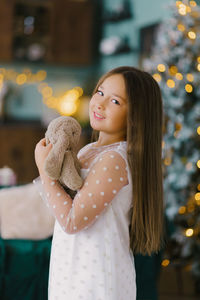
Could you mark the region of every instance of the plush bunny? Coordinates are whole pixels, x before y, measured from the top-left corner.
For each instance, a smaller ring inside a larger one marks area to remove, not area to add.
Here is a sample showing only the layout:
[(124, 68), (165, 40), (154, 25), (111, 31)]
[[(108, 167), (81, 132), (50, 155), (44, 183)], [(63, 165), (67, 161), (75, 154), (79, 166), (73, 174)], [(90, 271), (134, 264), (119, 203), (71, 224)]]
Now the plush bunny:
[[(51, 143), (53, 146), (46, 159), (45, 164), (45, 170), (47, 174), (51, 179), (55, 180), (59, 180), (63, 187), (69, 192), (68, 189), (75, 191), (81, 187), (83, 182), (80, 176), (80, 165), (77, 156), (77, 148), (81, 132), (81, 126), (74, 118), (65, 116), (61, 116), (51, 121), (49, 125), (45, 134), (46, 144)], [(74, 195), (73, 191), (70, 195)]]

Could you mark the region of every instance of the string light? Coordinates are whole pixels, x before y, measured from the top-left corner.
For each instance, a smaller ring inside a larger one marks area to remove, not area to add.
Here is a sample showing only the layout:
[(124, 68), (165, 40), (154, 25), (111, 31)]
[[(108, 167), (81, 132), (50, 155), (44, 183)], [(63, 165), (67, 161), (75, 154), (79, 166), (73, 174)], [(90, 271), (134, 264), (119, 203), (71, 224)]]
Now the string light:
[(194, 231), (192, 228), (190, 228), (185, 231), (185, 235), (188, 237), (191, 237), (193, 235)]
[(197, 163), (197, 167), (200, 168), (200, 160), (198, 160)]
[(180, 5), (181, 3), (182, 5), (182, 1), (176, 1), (176, 6), (179, 7)]
[(187, 13), (187, 9), (186, 4), (185, 6), (182, 2), (178, 7), (178, 11), (180, 15), (186, 15)]
[[(72, 115), (77, 112), (80, 102), (80, 98), (83, 94), (83, 89), (80, 87), (75, 87), (72, 89), (65, 92), (62, 96), (58, 97), (53, 96), (53, 88), (48, 85), (44, 80), (45, 80), (47, 76), (47, 72), (44, 70), (40, 70), (33, 74), (30, 69), (27, 68), (22, 71), (24, 72), (17, 72), (12, 69), (7, 70), (4, 68), (0, 68), (0, 90), (3, 85), (3, 80), (11, 80), (17, 84), (20, 85), (31, 83), (35, 83), (38, 84), (37, 91), (42, 94), (43, 99), (43, 103), (50, 108), (56, 109), (60, 114), (65, 115)], [(88, 101), (87, 104), (88, 106)]]
[(196, 39), (196, 33), (192, 31), (189, 31), (188, 33), (188, 37), (191, 39)]
[(194, 204), (189, 204), (191, 205), (188, 205), (187, 209), (189, 213), (193, 212), (195, 208)]
[(163, 267), (167, 267), (170, 263), (171, 262), (167, 259), (164, 259), (161, 264)]
[(164, 64), (158, 64), (157, 68), (159, 72), (165, 72), (166, 68)]
[(198, 184), (197, 188), (200, 192), (200, 184)]
[(176, 74), (178, 72), (178, 68), (175, 66), (171, 66), (169, 69), (170, 76), (171, 74), (172, 76)]
[(172, 161), (170, 157), (166, 157), (164, 160), (164, 164), (167, 166), (171, 165), (171, 163)]
[(182, 80), (183, 79), (183, 75), (180, 73), (176, 73), (175, 77), (176, 77), (177, 80)]
[(153, 78), (158, 82), (160, 82), (162, 78), (160, 74), (159, 73), (155, 73), (154, 75), (153, 73)]
[(170, 88), (174, 88), (175, 87), (175, 83), (174, 80), (170, 79), (168, 79), (167, 82), (168, 87)]
[(197, 57), (197, 62), (200, 63), (200, 56)]
[(200, 71), (200, 62), (197, 66), (197, 70)]
[(189, 73), (186, 75), (187, 80), (191, 82), (195, 79), (194, 78), (193, 74)]
[(195, 1), (191, 1), (189, 2), (190, 6), (195, 7), (197, 5)]
[(195, 200), (200, 200), (200, 193), (199, 192), (195, 194)]
[(191, 93), (193, 90), (193, 88), (191, 84), (186, 84), (185, 87), (186, 92)]
[(186, 211), (186, 207), (184, 206), (182, 206), (180, 207), (178, 212), (180, 213), (178, 214), (184, 214)]
[(180, 24), (177, 25), (178, 30), (182, 32), (185, 30), (185, 26), (184, 25), (180, 23)]

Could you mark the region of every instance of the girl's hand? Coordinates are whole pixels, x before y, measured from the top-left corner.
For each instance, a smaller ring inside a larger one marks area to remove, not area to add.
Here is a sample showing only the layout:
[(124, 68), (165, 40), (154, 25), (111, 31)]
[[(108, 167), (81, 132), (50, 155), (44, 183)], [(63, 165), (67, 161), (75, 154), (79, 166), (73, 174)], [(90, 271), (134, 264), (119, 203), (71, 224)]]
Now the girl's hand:
[(50, 144), (46, 145), (45, 138), (43, 138), (36, 144), (35, 153), (35, 161), (38, 168), (40, 174), (43, 173), (44, 169), (44, 164), (45, 160), (49, 153), (52, 147), (52, 144)]

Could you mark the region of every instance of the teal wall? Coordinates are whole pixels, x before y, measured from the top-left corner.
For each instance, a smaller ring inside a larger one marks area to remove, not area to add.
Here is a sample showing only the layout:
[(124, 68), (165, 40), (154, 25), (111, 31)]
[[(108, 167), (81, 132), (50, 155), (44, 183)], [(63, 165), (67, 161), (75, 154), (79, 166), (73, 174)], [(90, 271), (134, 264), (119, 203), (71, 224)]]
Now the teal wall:
[[(102, 38), (106, 38), (114, 35), (121, 36), (127, 35), (129, 39), (131, 48), (138, 50), (133, 52), (109, 56), (102, 56), (99, 61), (92, 65), (87, 67), (77, 68), (73, 68), (43, 65), (33, 64), (6, 64), (8, 65), (1, 64), (0, 67), (12, 68), (19, 72), (23, 70), (23, 68), (31, 68), (32, 72), (36, 72), (41, 69), (45, 69), (47, 72), (47, 78), (45, 81), (54, 89), (56, 93), (61, 93), (76, 86), (82, 86), (85, 92), (90, 93), (100, 74), (105, 72), (114, 67), (122, 65), (129, 65), (138, 66), (139, 56), (139, 32), (142, 27), (161, 21), (169, 15), (169, 11), (166, 9), (166, 5), (172, 1), (169, 0), (165, 1), (163, 0), (130, 0), (133, 18), (115, 23), (105, 23), (102, 32)], [(39, 119), (43, 116), (45, 109), (42, 103), (42, 98), (37, 89), (37, 85), (33, 84), (34, 85), (25, 85), (22, 87), (14, 87), (14, 92), (7, 103), (7, 110), (11, 118), (22, 119)], [(101, 2), (103, 6), (103, 12), (109, 10), (113, 9), (123, 1), (121, 0), (105, 0)]]
[[(103, 33), (104, 37), (108, 37), (112, 35), (118, 35), (122, 37), (123, 35), (127, 35), (130, 42), (130, 46), (134, 49), (139, 49), (139, 36), (140, 28), (159, 22), (168, 17), (170, 13), (166, 8), (167, 4), (171, 2), (170, 0), (149, 0), (151, 1), (143, 0), (130, 0), (133, 18), (129, 20), (118, 22), (120, 23), (105, 23)], [(134, 51), (127, 54), (126, 53), (110, 57), (103, 57), (101, 60), (102, 73), (107, 71), (111, 68), (122, 65), (129, 65), (138, 66), (139, 56), (138, 51)], [(118, 6), (122, 1), (118, 0), (104, 0), (104, 9), (108, 10)]]

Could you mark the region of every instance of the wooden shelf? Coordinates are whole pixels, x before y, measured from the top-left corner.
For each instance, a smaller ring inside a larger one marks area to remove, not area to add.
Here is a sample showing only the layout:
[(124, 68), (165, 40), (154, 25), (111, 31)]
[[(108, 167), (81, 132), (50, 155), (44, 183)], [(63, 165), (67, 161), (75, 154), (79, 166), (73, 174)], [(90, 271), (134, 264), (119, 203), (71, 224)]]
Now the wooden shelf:
[[(27, 55), (29, 45), (36, 43), (45, 46), (45, 53), (41, 52), (41, 56), (38, 60), (47, 63), (56, 63), (68, 65), (86, 65), (91, 64), (93, 57), (93, 35), (94, 37), (93, 25), (94, 5), (92, 0), (79, 1), (53, 0), (28, 0), (9, 0), (11, 1), (0, 0), (0, 17), (1, 21), (0, 36), (0, 62), (8, 61), (13, 62), (13, 60), (20, 61), (28, 60), (31, 62), (38, 59)], [(24, 25), (24, 19), (31, 15), (33, 19), (33, 31), (28, 34), (24, 34), (24, 28), (29, 25)], [(45, 18), (38, 18), (39, 11)]]

